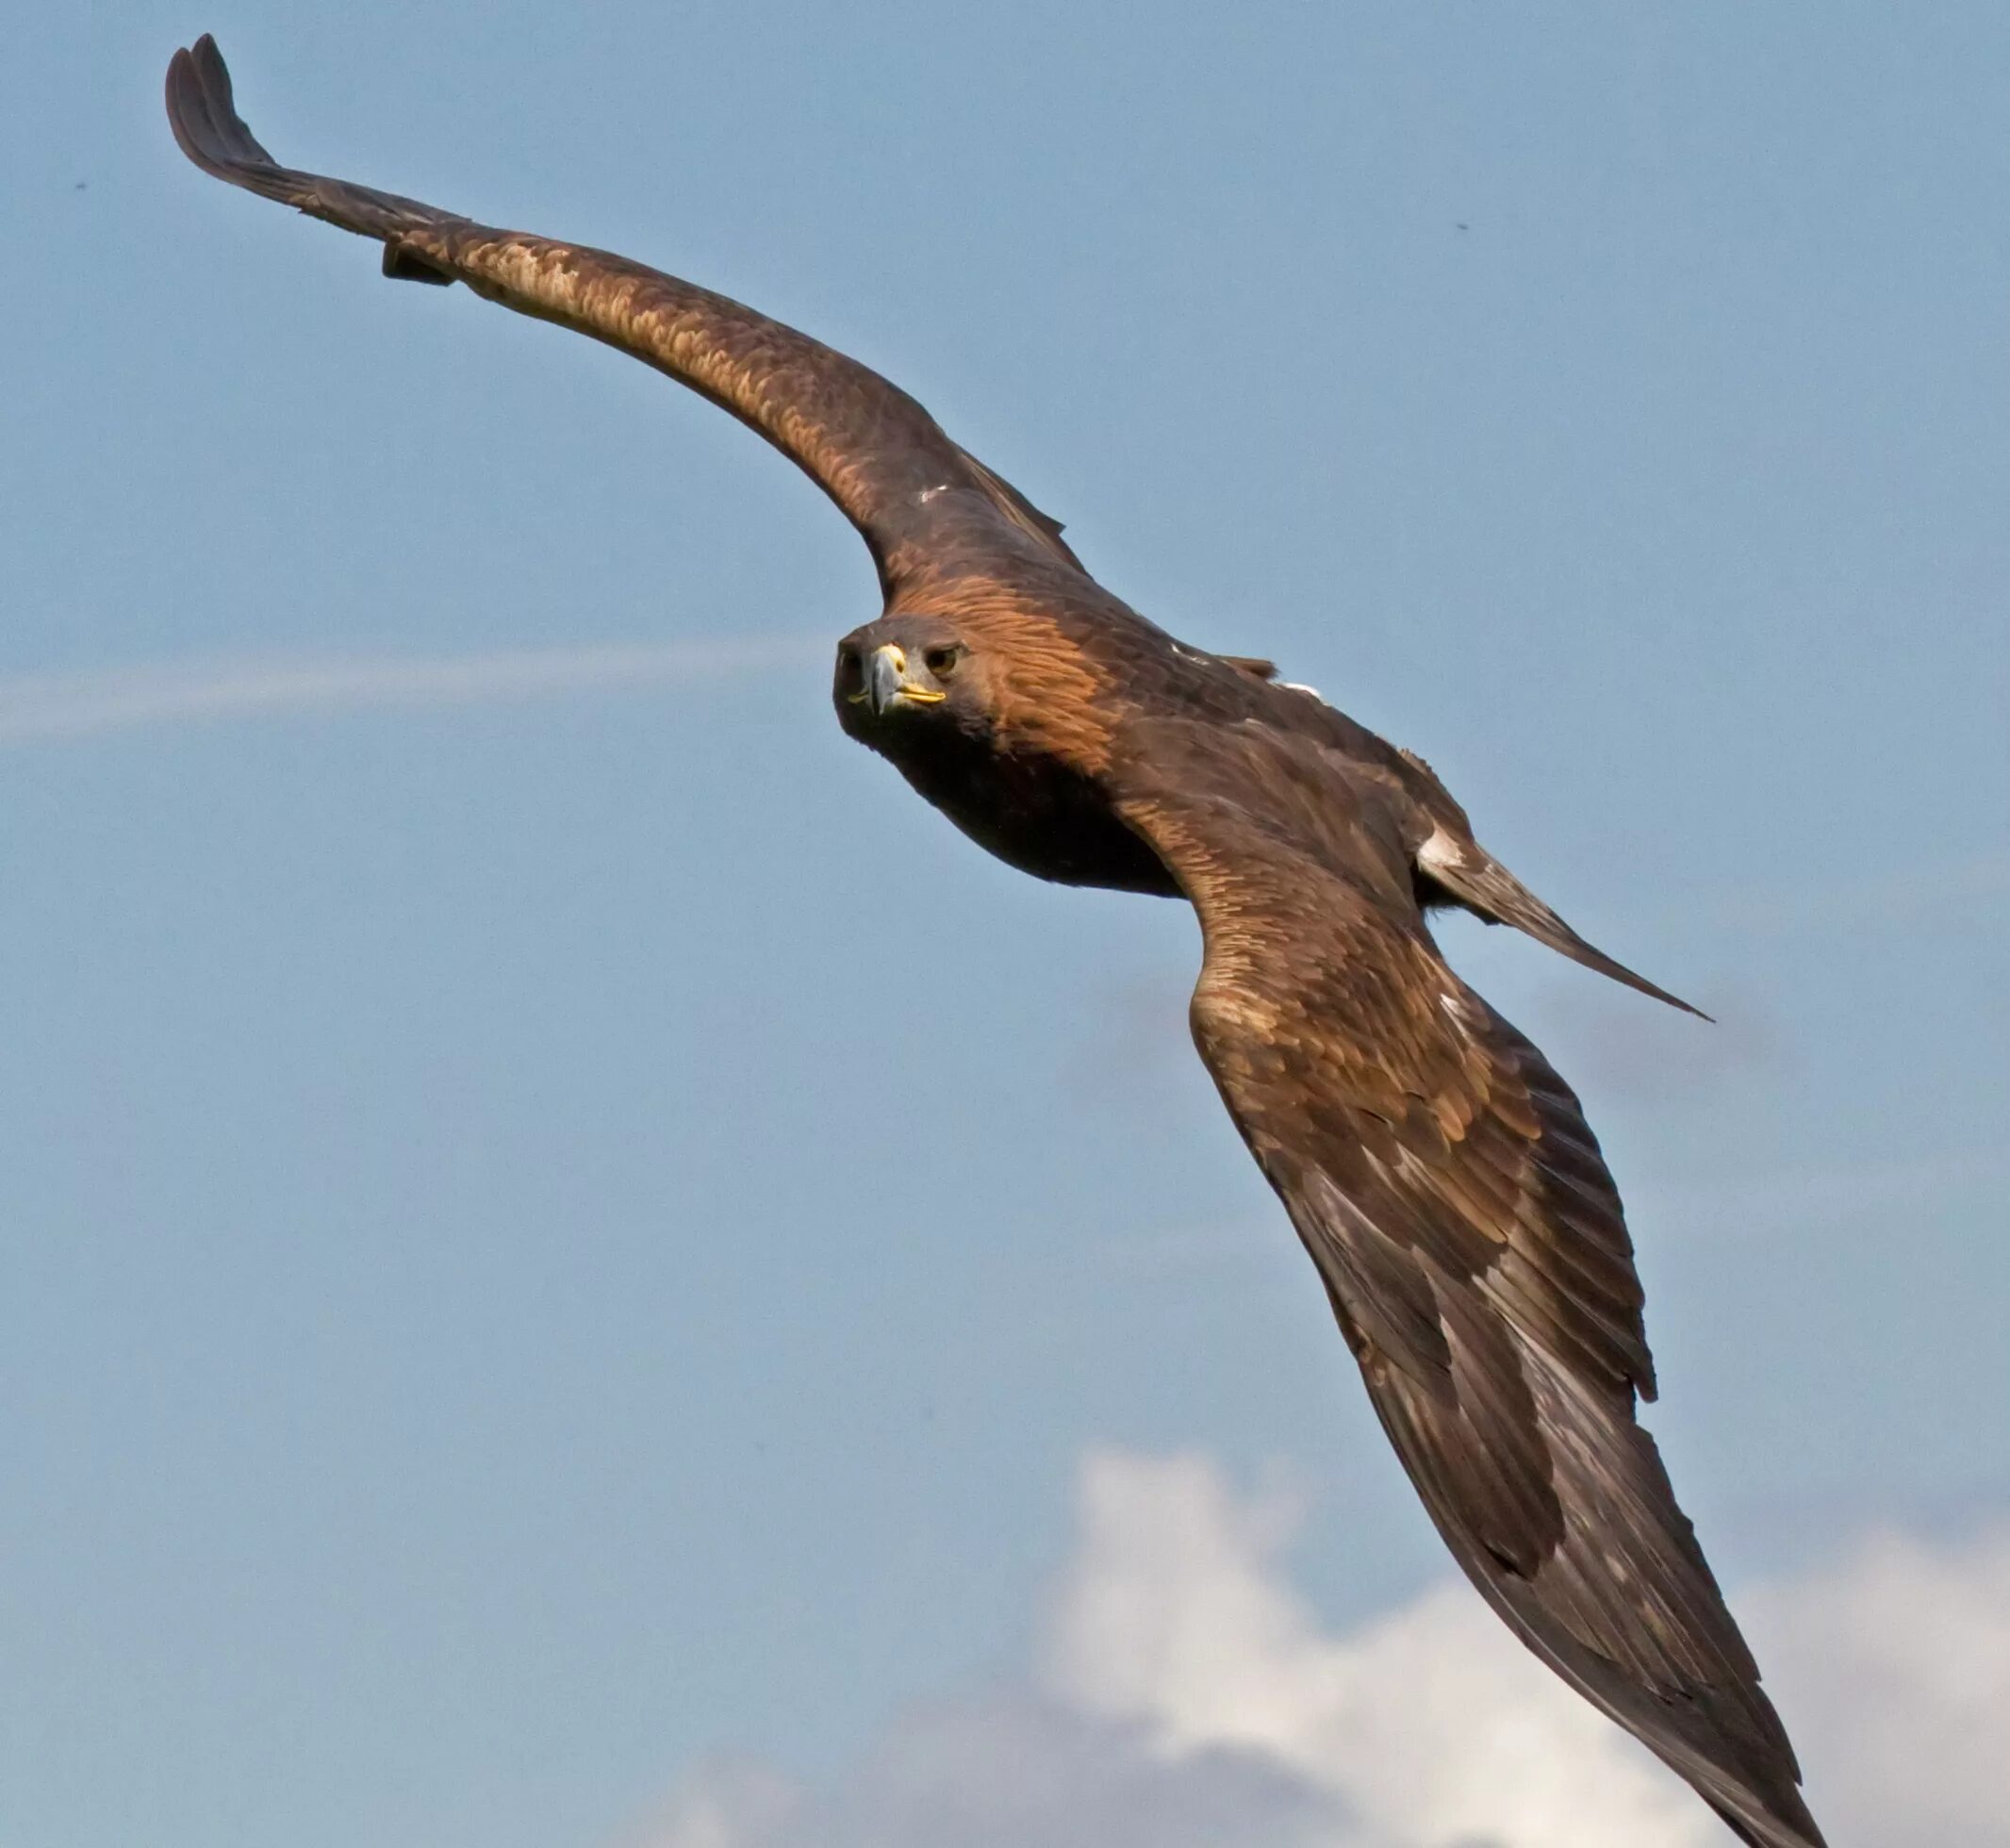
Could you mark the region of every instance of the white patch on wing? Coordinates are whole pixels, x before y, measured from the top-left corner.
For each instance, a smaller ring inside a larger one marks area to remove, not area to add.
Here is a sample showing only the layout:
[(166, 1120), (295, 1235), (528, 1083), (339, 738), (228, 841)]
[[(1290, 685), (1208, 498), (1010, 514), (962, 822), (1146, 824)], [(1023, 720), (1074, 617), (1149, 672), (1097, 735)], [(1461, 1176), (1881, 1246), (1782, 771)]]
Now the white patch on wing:
[(1470, 992), (1455, 989), (1444, 992), (1440, 998), (1440, 1004), (1458, 1033), (1464, 1039), (1474, 1040), (1484, 1031), (1485, 1020), (1473, 1006)]
[(1441, 826), (1418, 848), (1416, 854), (1417, 865), (1427, 872), (1441, 868), (1455, 869), (1462, 866), (1464, 857), (1462, 850), (1454, 838)]

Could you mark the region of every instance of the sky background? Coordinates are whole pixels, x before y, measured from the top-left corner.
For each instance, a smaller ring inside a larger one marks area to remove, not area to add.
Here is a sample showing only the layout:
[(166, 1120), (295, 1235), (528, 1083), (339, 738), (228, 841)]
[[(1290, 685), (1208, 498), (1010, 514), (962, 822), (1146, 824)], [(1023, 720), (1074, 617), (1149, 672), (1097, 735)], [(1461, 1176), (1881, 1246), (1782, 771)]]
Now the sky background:
[(1445, 929), (1448, 953), (1579, 1087), (1630, 1203), (1665, 1395), (1651, 1415), (1688, 1508), (1758, 1642), (1837, 1840), (1999, 1843), (2010, 1685), (2010, 1254), (2004, 1232), (2010, 698), (2010, 16), (1999, 5), (1331, 6), (254, 4), (45, 8), (11, 31), (0, 136), (11, 269), (0, 304), (0, 905), (8, 1045), (0, 1081), (0, 1840), (41, 1848), (763, 1848), (1471, 1844), (1705, 1848), (1728, 1837), (1485, 1628), (1379, 1437), (1314, 1279), (1185, 1040), (1198, 937), (1183, 905), (1042, 886), (984, 857), (838, 732), (826, 705), (830, 644), (878, 608), (868, 557), (833, 508), (749, 432), (614, 354), (452, 292), (384, 285), (371, 248), (205, 180), (175, 153), (158, 98), (170, 52), (214, 30), (252, 125), (281, 158), (649, 259), (784, 317), (892, 374), (1046, 510), (1118, 594), (1194, 643), (1267, 656), (1439, 768), (1493, 850), (1598, 942), (1720, 1016), (1707, 1030), (1476, 924)]

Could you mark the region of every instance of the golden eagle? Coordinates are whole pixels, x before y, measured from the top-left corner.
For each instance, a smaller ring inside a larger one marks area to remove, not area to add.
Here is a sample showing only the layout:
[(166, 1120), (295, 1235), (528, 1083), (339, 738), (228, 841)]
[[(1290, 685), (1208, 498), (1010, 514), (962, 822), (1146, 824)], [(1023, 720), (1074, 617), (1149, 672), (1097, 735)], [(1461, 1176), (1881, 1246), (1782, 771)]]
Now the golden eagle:
[(1199, 915), (1205, 954), (1191, 1010), (1193, 1034), (1225, 1103), (1310, 1252), (1384, 1427), (1452, 1553), (1491, 1608), (1558, 1675), (1684, 1775), (1740, 1839), (1760, 1848), (1820, 1848), (1790, 1744), (1635, 1409), (1656, 1387), (1621, 1201), (1574, 1095), (1534, 1047), (1447, 967), (1425, 923), (1432, 905), (1459, 905), (1675, 1006), (1687, 1006), (1589, 945), (1477, 843), (1465, 814), (1425, 765), (1255, 662), (1179, 643), (1095, 582), (1049, 518), (951, 439), (915, 400), (868, 369), (739, 304), (607, 252), (481, 224), (412, 200), (278, 166), (238, 117), (224, 61), (207, 36), (170, 63), (167, 107), (179, 146), (206, 173), (382, 243), (386, 275), (452, 285), (612, 344), (703, 394), (764, 436), (816, 482), (862, 534), (880, 573), (883, 611), (838, 643), (833, 693), (837, 720), (988, 850), (1041, 879), (1186, 898)]

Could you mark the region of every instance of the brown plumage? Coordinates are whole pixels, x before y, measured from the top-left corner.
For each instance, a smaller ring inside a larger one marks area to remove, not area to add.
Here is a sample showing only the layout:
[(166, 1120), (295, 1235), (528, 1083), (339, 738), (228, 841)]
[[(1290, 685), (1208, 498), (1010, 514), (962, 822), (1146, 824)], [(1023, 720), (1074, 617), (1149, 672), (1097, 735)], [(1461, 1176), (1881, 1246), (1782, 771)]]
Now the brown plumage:
[(1618, 1196), (1574, 1097), (1532, 1046), (1450, 971), (1426, 929), (1426, 907), (1455, 902), (1675, 1006), (1687, 1006), (1590, 947), (1477, 844), (1466, 817), (1421, 759), (1389, 745), (1261, 662), (1181, 645), (1093, 581), (1048, 518), (955, 444), (914, 401), (872, 371), (738, 304), (613, 255), (473, 223), (413, 201), (278, 167), (236, 115), (223, 61), (206, 37), (170, 64), (167, 107), (177, 141), (206, 173), (382, 242), (387, 275), (451, 284), (618, 346), (721, 404), (803, 468), (860, 530), (879, 568), (885, 608), (839, 645), (833, 697), (840, 722), (985, 848), (1037, 877), (1188, 899), (1199, 916), (1206, 951), (1191, 1011), (1194, 1038), (1228, 1109), (1314, 1262), (1385, 1428), (1457, 1559), (1495, 1611), (1558, 1674), (1684, 1775), (1741, 1839), (1761, 1848), (1821, 1848), (1789, 1744), (1634, 1407), (1655, 1392), (1638, 1279)]

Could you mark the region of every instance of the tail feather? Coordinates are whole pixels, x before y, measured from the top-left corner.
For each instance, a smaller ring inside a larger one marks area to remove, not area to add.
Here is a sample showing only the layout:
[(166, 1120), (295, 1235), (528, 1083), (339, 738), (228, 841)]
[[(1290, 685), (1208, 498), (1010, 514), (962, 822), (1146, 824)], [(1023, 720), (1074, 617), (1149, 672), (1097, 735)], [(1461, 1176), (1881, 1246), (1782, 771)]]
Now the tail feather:
[(1665, 1003), (1707, 1020), (1710, 1016), (1610, 957), (1579, 935), (1567, 922), (1475, 843), (1458, 843), (1440, 828), (1417, 851), (1418, 869), (1456, 901), (1489, 921), (1512, 925), (1572, 960)]

